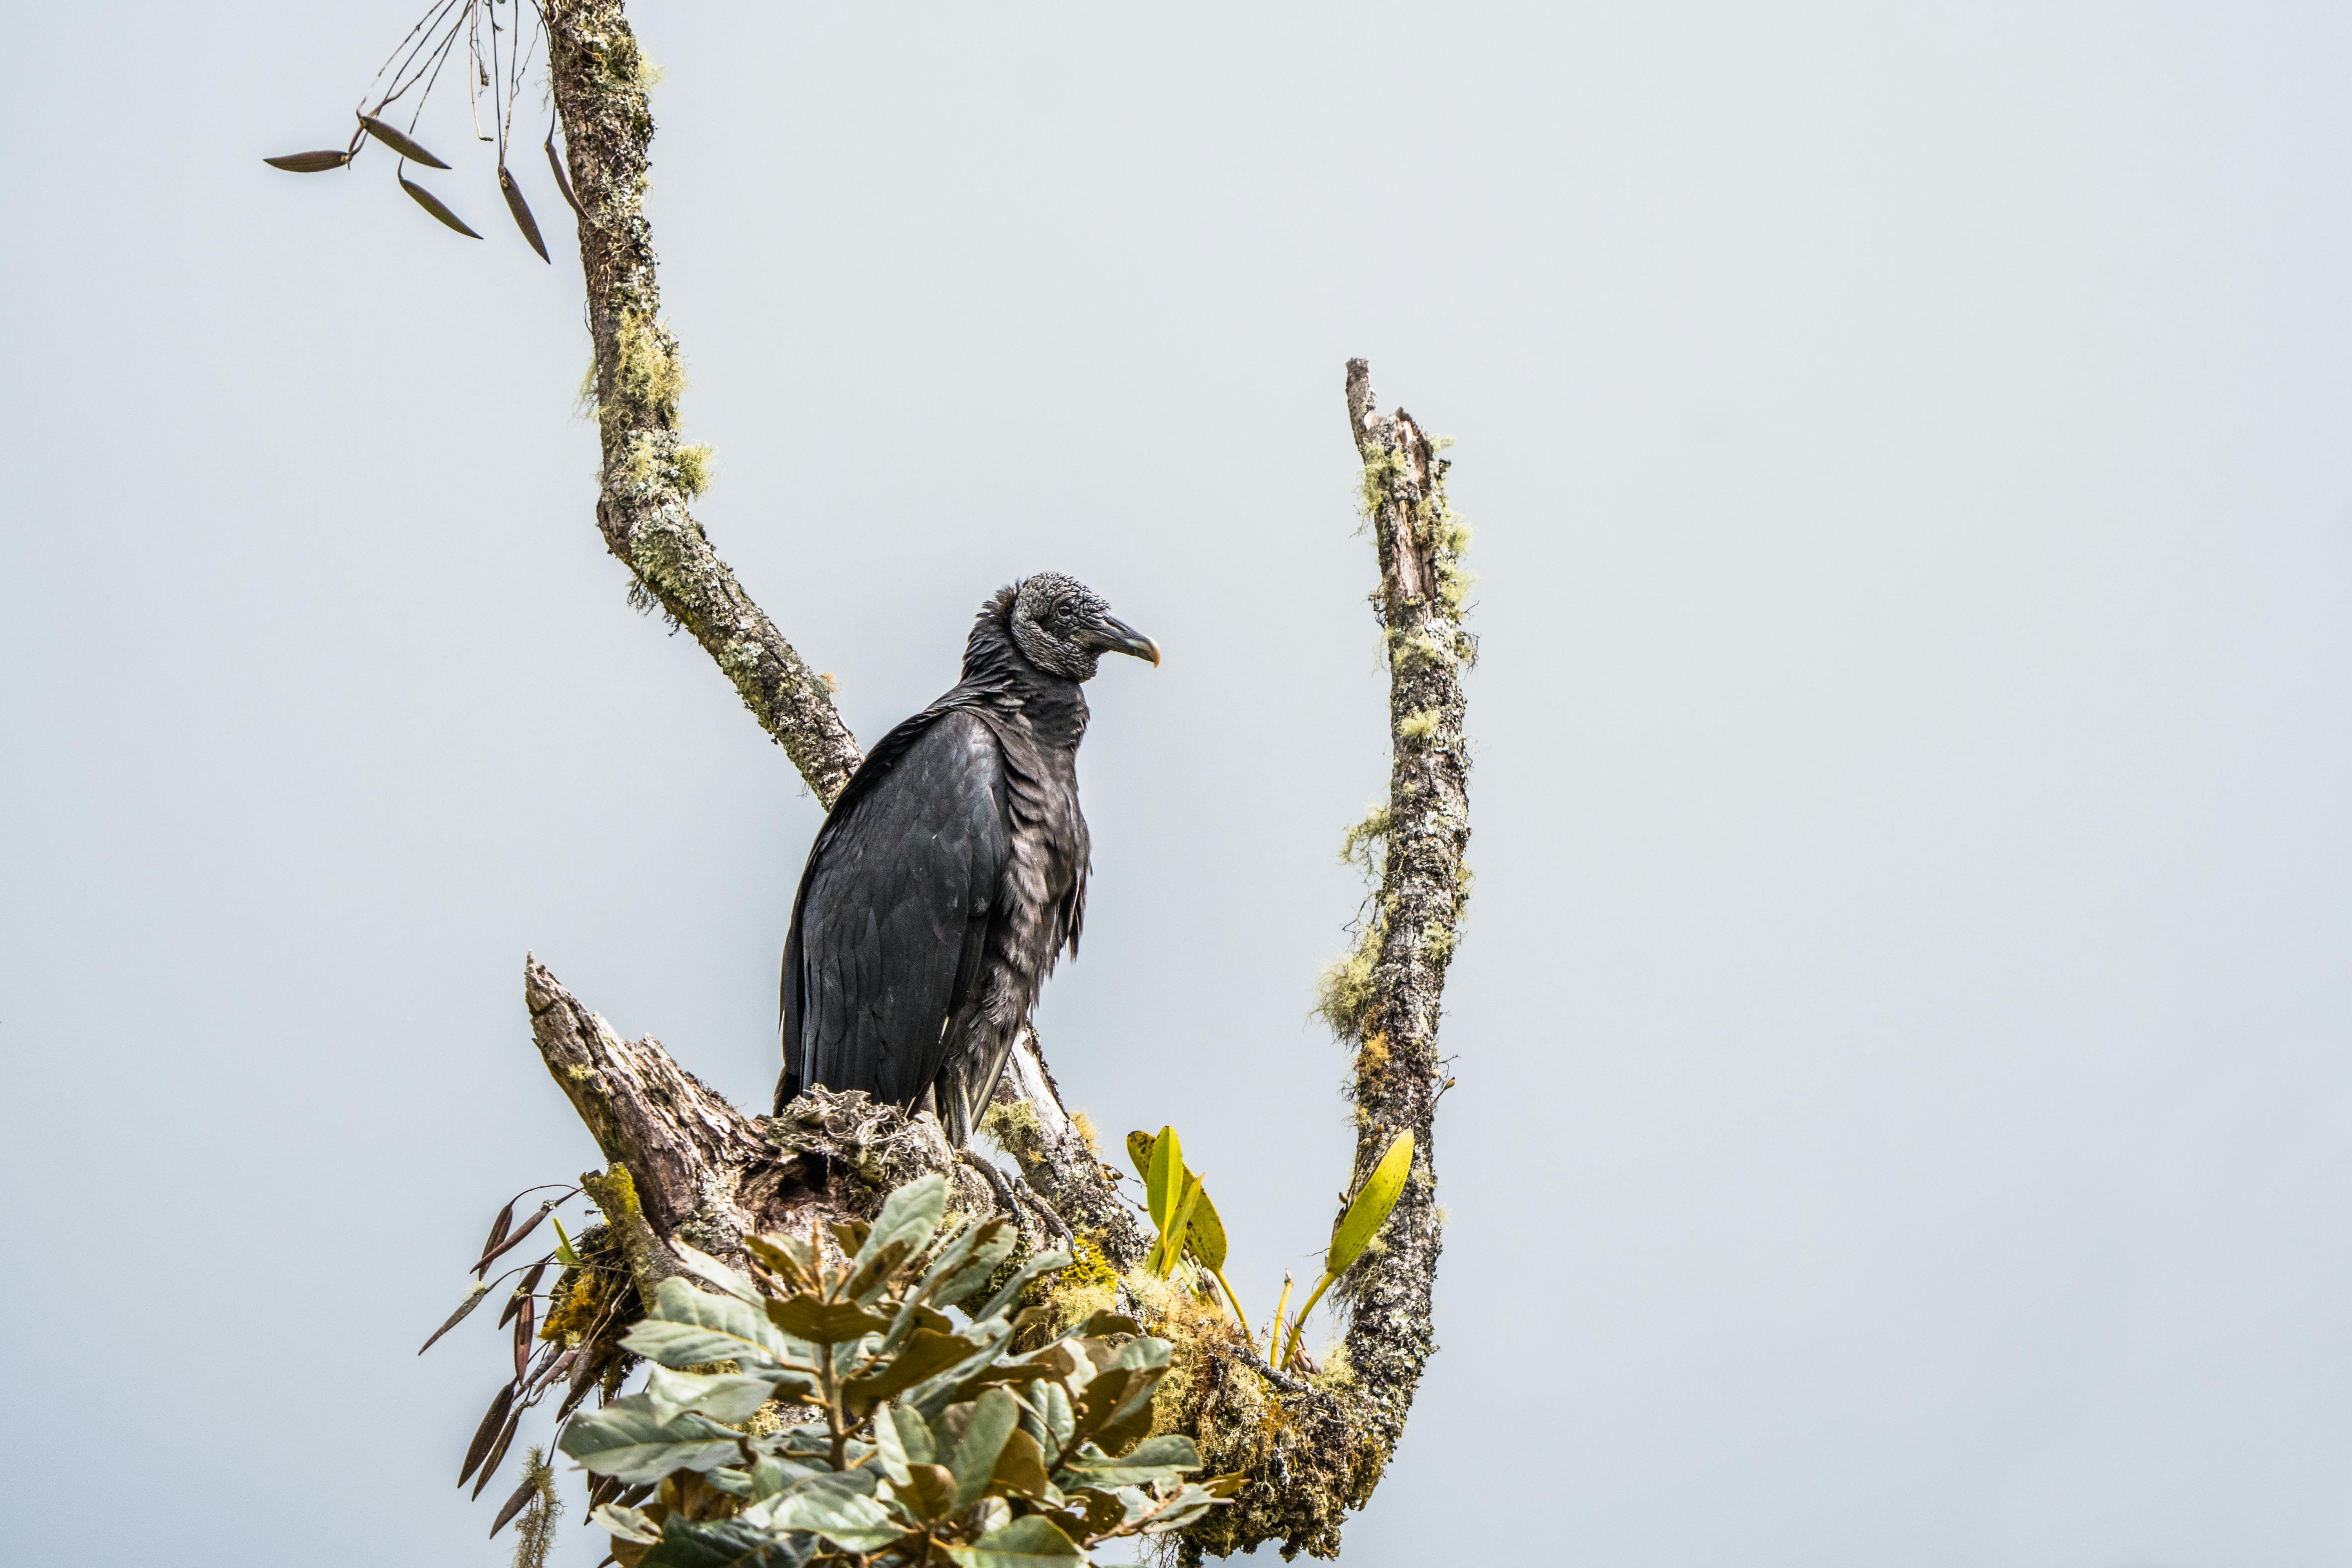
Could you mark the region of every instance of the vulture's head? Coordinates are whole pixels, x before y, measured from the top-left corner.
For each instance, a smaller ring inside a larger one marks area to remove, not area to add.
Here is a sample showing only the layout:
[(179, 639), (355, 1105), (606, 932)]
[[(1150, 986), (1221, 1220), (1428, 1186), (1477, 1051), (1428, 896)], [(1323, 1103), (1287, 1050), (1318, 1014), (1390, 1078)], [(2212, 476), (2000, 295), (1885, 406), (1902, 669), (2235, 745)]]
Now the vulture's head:
[(1105, 652), (1123, 653), (1159, 664), (1160, 652), (1151, 640), (1110, 616), (1107, 603), (1075, 579), (1049, 572), (1024, 578), (1013, 587), (1007, 625), (1012, 640), (1024, 657), (1041, 669), (1083, 683), (1096, 673), (1098, 657)]

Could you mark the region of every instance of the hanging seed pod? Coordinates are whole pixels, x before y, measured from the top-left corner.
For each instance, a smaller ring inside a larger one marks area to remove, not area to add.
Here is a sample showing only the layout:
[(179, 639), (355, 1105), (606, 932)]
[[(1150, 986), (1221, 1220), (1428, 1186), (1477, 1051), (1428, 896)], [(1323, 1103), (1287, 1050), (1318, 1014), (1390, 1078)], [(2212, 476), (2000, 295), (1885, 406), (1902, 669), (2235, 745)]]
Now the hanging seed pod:
[(551, 265), (551, 261), (533, 216), (510, 173), (502, 164), (498, 171), (500, 186), (512, 216), (527, 241), (542, 260)]
[(309, 152), (265, 158), (264, 163), (279, 169), (302, 174), (322, 172), (344, 166), (351, 161), (349, 153), (338, 150)]
[(429, 213), (448, 227), (467, 237), (479, 239), (480, 236), (463, 222), (445, 205), (428, 191), (402, 175), (398, 178), (401, 187)]
[(359, 121), (369, 134), (389, 146), (403, 157), (437, 170), (447, 170), (452, 167), (403, 132), (373, 116), (362, 115)]

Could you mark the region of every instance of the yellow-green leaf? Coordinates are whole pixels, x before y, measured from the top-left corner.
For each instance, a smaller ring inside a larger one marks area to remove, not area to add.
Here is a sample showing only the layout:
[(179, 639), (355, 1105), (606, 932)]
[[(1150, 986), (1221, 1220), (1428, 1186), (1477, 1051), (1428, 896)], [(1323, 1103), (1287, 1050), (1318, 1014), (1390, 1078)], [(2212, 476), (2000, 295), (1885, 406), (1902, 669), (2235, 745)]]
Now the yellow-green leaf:
[(1226, 1235), (1214, 1205), (1203, 1187), (1200, 1191), (1188, 1225), (1187, 1246), (1198, 1261), (1213, 1272), (1222, 1270), (1226, 1259), (1228, 1246)]
[(1148, 1181), (1150, 1164), (1154, 1141), (1150, 1135), (1137, 1130), (1127, 1136), (1127, 1148), (1139, 1176)]
[(1406, 1131), (1393, 1142), (1334, 1228), (1327, 1259), (1327, 1270), (1334, 1278), (1345, 1272), (1361, 1256), (1394, 1208), (1409, 1173), (1414, 1144), (1412, 1133)]
[(1154, 1141), (1146, 1175), (1148, 1211), (1156, 1227), (1164, 1234), (1181, 1197), (1184, 1170), (1179, 1138), (1172, 1126), (1166, 1126)]

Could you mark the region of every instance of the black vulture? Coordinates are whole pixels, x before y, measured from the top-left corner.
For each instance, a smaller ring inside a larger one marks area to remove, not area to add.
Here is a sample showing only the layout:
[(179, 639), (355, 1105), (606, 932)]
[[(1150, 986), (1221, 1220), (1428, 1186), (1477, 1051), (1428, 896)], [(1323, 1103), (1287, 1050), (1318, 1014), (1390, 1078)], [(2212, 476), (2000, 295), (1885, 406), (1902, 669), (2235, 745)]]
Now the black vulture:
[(981, 610), (968, 640), (960, 683), (877, 744), (837, 797), (816, 836), (799, 887), (782, 963), (780, 1005), (784, 1069), (776, 1096), (778, 1112), (807, 1086), (859, 1090), (909, 1110), (934, 1109), (952, 1145), (962, 1148), (986, 1106), (1043, 982), (1065, 947), (1076, 954), (1082, 925), (1090, 850), (1074, 767), (1089, 713), (1081, 688), (1105, 651), (1160, 661), (1154, 642), (1110, 616), (1105, 601), (1067, 576), (1040, 573), (997, 592)]

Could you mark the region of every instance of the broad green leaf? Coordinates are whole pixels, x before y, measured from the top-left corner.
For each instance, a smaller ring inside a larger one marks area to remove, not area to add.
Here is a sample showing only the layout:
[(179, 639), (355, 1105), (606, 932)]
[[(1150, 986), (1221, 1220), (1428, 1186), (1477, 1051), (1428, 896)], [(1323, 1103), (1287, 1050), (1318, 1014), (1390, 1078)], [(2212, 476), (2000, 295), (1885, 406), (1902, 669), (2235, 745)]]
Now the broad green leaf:
[(919, 1329), (887, 1362), (872, 1373), (849, 1379), (842, 1387), (845, 1400), (856, 1410), (872, 1402), (893, 1396), (970, 1358), (982, 1347), (957, 1334)]
[(755, 1306), (761, 1305), (764, 1300), (746, 1275), (688, 1244), (673, 1239), (669, 1244), (673, 1251), (690, 1271), (731, 1297)]
[(915, 1520), (928, 1521), (943, 1519), (956, 1510), (956, 1486), (952, 1472), (939, 1464), (912, 1464), (905, 1480), (892, 1482), (892, 1492), (898, 1504)]
[(741, 1425), (775, 1395), (776, 1379), (739, 1374), (703, 1374), (679, 1372), (656, 1364), (651, 1369), (645, 1390), (656, 1422), (667, 1423), (689, 1409), (728, 1425)]
[(881, 1211), (854, 1261), (863, 1265), (891, 1242), (904, 1243), (909, 1255), (919, 1252), (929, 1244), (944, 1213), (947, 1187), (944, 1176), (933, 1172), (894, 1190), (886, 1199)]
[(1074, 1565), (1085, 1561), (1082, 1550), (1050, 1521), (1034, 1514), (1022, 1517), (986, 1534), (970, 1546), (950, 1546), (946, 1549), (960, 1568), (1043, 1568), (1046, 1564)]
[(877, 1500), (834, 1485), (813, 1485), (798, 1488), (752, 1506), (738, 1518), (747, 1522), (777, 1530), (805, 1530), (814, 1531), (849, 1551), (874, 1551), (906, 1534)]
[(1008, 1436), (992, 1469), (989, 1484), (992, 1489), (1039, 1501), (1048, 1497), (1053, 1490), (1040, 1444), (1028, 1431), (1017, 1428)]
[(1127, 1148), (1139, 1177), (1148, 1182), (1150, 1165), (1154, 1142), (1152, 1135), (1136, 1130), (1127, 1136)]
[(968, 1506), (984, 1493), (1000, 1455), (1018, 1422), (1018, 1405), (1013, 1395), (1002, 1388), (991, 1388), (975, 1402), (963, 1436), (949, 1462), (956, 1479), (958, 1507)]
[(740, 1520), (693, 1521), (673, 1517), (665, 1522), (661, 1542), (644, 1555), (638, 1568), (800, 1568), (814, 1554), (810, 1542), (795, 1543), (783, 1537), (743, 1523)]
[(740, 1458), (739, 1434), (700, 1415), (688, 1413), (667, 1423), (656, 1419), (646, 1394), (629, 1394), (599, 1410), (576, 1415), (559, 1437), (558, 1448), (595, 1474), (614, 1476), (629, 1484), (656, 1481), (677, 1469), (705, 1471)]
[[(966, 1234), (975, 1237), (968, 1259), (933, 1290), (928, 1280), (921, 1295), (944, 1306), (959, 1306), (990, 1279), (1018, 1243), (1017, 1230), (999, 1219), (987, 1220)], [(944, 1257), (933, 1271), (934, 1276), (945, 1271), (948, 1261)]]
[(1327, 1258), (1327, 1270), (1333, 1278), (1341, 1275), (1360, 1258), (1395, 1206), (1409, 1175), (1414, 1143), (1410, 1131), (1398, 1135), (1335, 1226)]
[(1074, 1430), (1075, 1421), (1069, 1393), (1060, 1383), (1048, 1382), (1039, 1384), (1033, 1392), (1031, 1397), (1045, 1425), (1050, 1442), (1049, 1461), (1057, 1459), (1061, 1450), (1068, 1446)]
[(627, 1348), (668, 1366), (684, 1367), (719, 1360), (736, 1360), (746, 1371), (794, 1363), (805, 1350), (776, 1329), (760, 1310), (732, 1299), (698, 1289), (680, 1278), (661, 1280), (653, 1314), (635, 1325), (622, 1342)]
[(1155, 1142), (1146, 1174), (1147, 1209), (1156, 1229), (1164, 1236), (1181, 1196), (1184, 1171), (1179, 1137), (1171, 1125), (1163, 1128)]
[(1188, 1167), (1181, 1170), (1177, 1203), (1154, 1249), (1154, 1272), (1162, 1279), (1171, 1273), (1183, 1248), (1192, 1215), (1204, 1191), (1202, 1179)]
[(919, 1412), (902, 1407), (892, 1407), (890, 1416), (901, 1446), (911, 1464), (935, 1463), (938, 1457), (937, 1440), (932, 1429)]
[(851, 1302), (828, 1302), (805, 1292), (783, 1301), (765, 1304), (766, 1320), (791, 1336), (820, 1345), (835, 1345), (856, 1342), (868, 1333), (878, 1333), (889, 1328), (889, 1321)]
[(910, 1460), (904, 1439), (898, 1429), (895, 1410), (886, 1405), (875, 1412), (872, 1423), (877, 1459), (885, 1475), (896, 1488), (908, 1483)]

